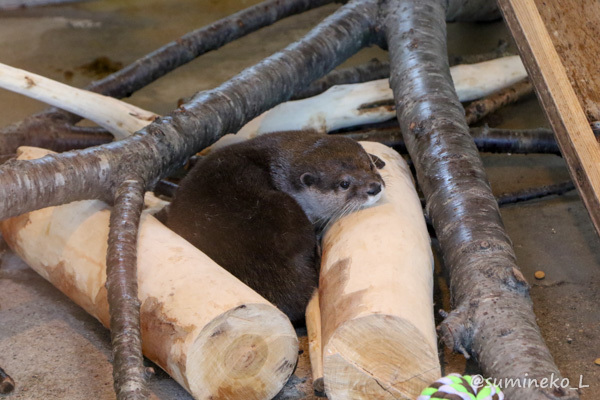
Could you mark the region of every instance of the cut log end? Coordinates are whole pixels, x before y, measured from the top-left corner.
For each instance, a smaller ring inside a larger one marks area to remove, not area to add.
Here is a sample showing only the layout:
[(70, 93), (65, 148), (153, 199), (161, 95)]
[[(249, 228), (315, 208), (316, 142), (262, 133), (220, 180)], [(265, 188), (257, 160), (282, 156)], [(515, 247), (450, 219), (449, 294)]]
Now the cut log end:
[(439, 378), (439, 363), (437, 351), (421, 338), (421, 332), (411, 324), (401, 318), (389, 315), (378, 314), (352, 320), (337, 329), (324, 349), (323, 357), (326, 392), (331, 399), (415, 399), (423, 388)]
[(399, 154), (381, 144), (361, 142), (367, 152), (384, 160), (386, 164), (380, 172), (386, 184), (385, 193), (379, 203), (370, 208), (361, 210), (341, 219), (331, 226), (324, 236), (319, 291), (323, 348), (323, 371), (326, 393), (331, 400), (344, 399), (415, 399), (421, 390), (440, 377), (434, 319), (432, 313), (432, 274), (433, 258), (422, 211), (409, 168)]
[[(149, 215), (144, 215), (140, 226), (137, 275), (139, 288), (141, 333), (144, 354), (164, 369), (197, 399), (262, 399), (275, 397), (292, 373), (298, 357), (298, 340), (293, 327), (284, 314), (217, 265), (205, 255)], [(8, 244), (36, 271), (107, 326), (109, 321), (105, 284), (105, 260), (109, 222), (108, 206), (100, 201), (80, 201), (57, 207), (46, 208), (4, 221), (0, 225)], [(21, 148), (21, 158), (42, 157), (48, 151), (32, 148)]]
[(262, 399), (274, 397), (291, 375), (296, 365), (298, 353), (298, 340), (294, 330), (285, 315), (271, 306), (264, 304), (249, 304), (240, 306), (223, 314), (212, 321), (203, 329), (188, 352), (186, 367), (190, 391), (197, 399), (207, 399), (215, 396), (220, 399)]

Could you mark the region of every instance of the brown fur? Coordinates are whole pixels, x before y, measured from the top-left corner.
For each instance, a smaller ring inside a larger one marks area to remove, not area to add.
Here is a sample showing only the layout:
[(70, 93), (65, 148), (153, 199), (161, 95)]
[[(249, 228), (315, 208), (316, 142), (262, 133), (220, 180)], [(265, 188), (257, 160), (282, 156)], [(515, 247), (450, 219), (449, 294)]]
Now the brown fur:
[[(343, 211), (350, 212), (377, 196), (384, 184), (376, 170), (373, 160), (358, 143), (343, 137), (324, 136), (314, 132), (279, 132), (262, 136), (218, 150), (199, 161), (182, 182), (169, 209), (167, 225), (286, 313), (293, 322), (302, 322), (306, 305), (312, 292), (317, 285), (320, 257), (315, 230), (315, 224), (323, 224)], [(348, 189), (339, 185), (344, 181), (349, 183)]]

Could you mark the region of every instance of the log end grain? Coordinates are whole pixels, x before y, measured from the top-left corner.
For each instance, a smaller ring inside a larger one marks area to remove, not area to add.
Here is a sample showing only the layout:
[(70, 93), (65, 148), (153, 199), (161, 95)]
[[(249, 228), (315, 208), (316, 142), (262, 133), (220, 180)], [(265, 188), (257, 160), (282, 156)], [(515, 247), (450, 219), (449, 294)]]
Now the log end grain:
[(361, 318), (350, 320), (336, 330), (324, 349), (323, 358), (326, 393), (330, 399), (415, 399), (423, 388), (440, 377), (440, 367), (437, 351), (424, 340), (420, 331), (407, 321), (395, 316), (380, 314), (376, 314)]
[(186, 371), (190, 392), (198, 399), (264, 399), (274, 397), (281, 389), (293, 372), (296, 365), (298, 354), (298, 340), (295, 332), (286, 316), (274, 307), (266, 304), (247, 304), (228, 311), (206, 325), (194, 342), (187, 354)]

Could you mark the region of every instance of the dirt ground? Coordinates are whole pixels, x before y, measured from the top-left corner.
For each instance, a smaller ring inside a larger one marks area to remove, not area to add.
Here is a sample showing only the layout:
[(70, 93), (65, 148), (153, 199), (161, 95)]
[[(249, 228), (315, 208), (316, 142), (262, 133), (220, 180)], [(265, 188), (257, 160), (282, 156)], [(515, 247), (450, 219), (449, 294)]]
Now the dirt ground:
[[(0, 62), (26, 69), (81, 88), (103, 70), (126, 65), (142, 55), (187, 32), (257, 2), (256, 0), (110, 1), (101, 0), (54, 7), (0, 12)], [(582, 400), (596, 399), (600, 384), (600, 367), (593, 363), (600, 355), (600, 267), (600, 242), (577, 192), (501, 208), (505, 224), (515, 247), (519, 265), (532, 286), (531, 293), (539, 325), (558, 366), (573, 386), (589, 385), (581, 390)], [(90, 399), (113, 399), (109, 333), (100, 324), (24, 264), (20, 259), (4, 246), (0, 260), (0, 363), (16, 380), (18, 389), (6, 399)], [(174, 108), (178, 99), (215, 86), (299, 37), (338, 6), (332, 5), (285, 20), (204, 56), (143, 89), (129, 99), (135, 105), (164, 114)], [(501, 194), (523, 188), (560, 182), (569, 177), (562, 158), (550, 155), (483, 155), (494, 193)], [(499, 39), (510, 40), (503, 22), (487, 24), (453, 24), (449, 26), (449, 53), (454, 54), (479, 53), (493, 49)], [(548, 126), (536, 99), (532, 97), (498, 113), (487, 120), (490, 125), (509, 128)], [(14, 122), (44, 108), (43, 104), (0, 89), (0, 127)], [(313, 399), (305, 340), (303, 336), (300, 364), (287, 390), (280, 394), (279, 399)], [(154, 399), (192, 399), (179, 385), (157, 368), (157, 375), (149, 381)], [(462, 357), (443, 351), (444, 373), (471, 371), (476, 367), (466, 364)], [(346, 65), (365, 62), (373, 57), (386, 58), (386, 53), (378, 49), (367, 49), (348, 61)], [(545, 271), (546, 279), (537, 282), (532, 275), (538, 270)], [(435, 307), (449, 309), (448, 293)], [(106, 57), (103, 63), (89, 65), (100, 57)]]

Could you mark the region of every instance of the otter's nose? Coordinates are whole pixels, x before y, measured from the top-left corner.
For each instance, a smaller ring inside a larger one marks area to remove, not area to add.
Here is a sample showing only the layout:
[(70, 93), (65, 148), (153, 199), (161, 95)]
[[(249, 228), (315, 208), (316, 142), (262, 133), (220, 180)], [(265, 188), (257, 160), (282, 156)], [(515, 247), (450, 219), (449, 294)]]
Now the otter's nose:
[(381, 192), (382, 188), (382, 186), (380, 183), (376, 182), (370, 184), (370, 189), (367, 193), (372, 196), (376, 195)]

